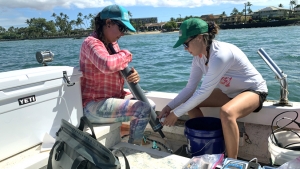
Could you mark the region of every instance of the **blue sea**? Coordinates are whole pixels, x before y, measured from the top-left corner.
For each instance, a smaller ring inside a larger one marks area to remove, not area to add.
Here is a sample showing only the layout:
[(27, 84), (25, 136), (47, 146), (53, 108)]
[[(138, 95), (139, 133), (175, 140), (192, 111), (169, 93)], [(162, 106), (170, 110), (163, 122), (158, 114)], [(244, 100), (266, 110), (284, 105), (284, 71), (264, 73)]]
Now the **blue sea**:
[[(259, 48), (263, 48), (283, 72), (287, 75), (288, 89), (289, 93), (288, 98), (291, 101), (300, 101), (300, 26), (288, 26), (284, 27), (259, 28), (243, 29), (221, 30), (215, 39), (235, 44), (245, 52), (249, 59), (262, 75), (266, 79), (269, 90), (268, 100), (278, 100), (280, 97), (280, 84), (276, 78), (275, 74), (257, 53)], [(139, 73), (141, 78), (140, 83), (141, 88), (147, 91), (178, 92), (186, 85), (190, 71), (192, 56), (181, 47), (174, 49), (172, 48), (178, 37), (178, 32), (170, 33), (146, 34), (126, 35), (119, 40), (119, 44), (122, 49), (127, 49), (133, 53), (133, 60), (129, 66), (135, 68)], [(42, 66), (36, 61), (35, 54), (37, 51), (50, 50), (55, 54), (54, 61), (48, 64), (55, 66), (60, 65), (77, 66), (79, 62), (79, 52), (81, 44), (84, 38), (80, 39), (65, 38), (65, 39), (32, 40), (12, 41), (0, 41), (0, 72), (37, 67)]]

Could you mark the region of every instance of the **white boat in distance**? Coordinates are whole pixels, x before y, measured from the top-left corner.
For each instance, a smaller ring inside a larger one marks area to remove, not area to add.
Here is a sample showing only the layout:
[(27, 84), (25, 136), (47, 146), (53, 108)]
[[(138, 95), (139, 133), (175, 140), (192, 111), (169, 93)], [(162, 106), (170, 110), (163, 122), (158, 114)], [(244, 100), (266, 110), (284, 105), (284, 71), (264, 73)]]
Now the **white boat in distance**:
[[(75, 126), (77, 126), (83, 114), (80, 85), (80, 78), (82, 75), (78, 67), (60, 66), (44, 66), (42, 67), (11, 71), (0, 73), (0, 126), (1, 130), (0, 149), (0, 169), (6, 168), (17, 169), (24, 168), (29, 169), (46, 168), (49, 152), (54, 142), (55, 134), (59, 128), (61, 123), (61, 119), (65, 119)], [(272, 141), (268, 140), (273, 131), (271, 126), (273, 119), (278, 118), (291, 119), (297, 121), (297, 112), (300, 112), (300, 100), (293, 101), (289, 101), (287, 97), (288, 94), (286, 76), (280, 69), (261, 48), (258, 53), (274, 72), (279, 81), (281, 86), (280, 91), (281, 97), (277, 100), (268, 100), (264, 102), (262, 110), (258, 113), (252, 113), (244, 118), (238, 119), (238, 123), (240, 131), (240, 144), (238, 157), (245, 160), (250, 160), (256, 157), (259, 163), (281, 165), (291, 159), (294, 152), (295, 157), (300, 156), (299, 152), (274, 146), (277, 151), (275, 151)], [(186, 151), (183, 145), (189, 145), (184, 134), (184, 123), (188, 118), (187, 114), (180, 118), (178, 123), (172, 127), (163, 127), (162, 131), (167, 138), (161, 139), (158, 133), (153, 132), (151, 126), (148, 125), (145, 132), (150, 133), (151, 139), (164, 144), (169, 149), (152, 149), (151, 146), (138, 146), (129, 144), (120, 136), (121, 130), (121, 123), (94, 125), (97, 139), (104, 145), (109, 148), (123, 148), (132, 168), (157, 168), (172, 169), (177, 168), (181, 169), (190, 159), (180, 153)], [(144, 92), (146, 97), (154, 101), (158, 112), (178, 94), (152, 91)], [(206, 117), (219, 117), (219, 108), (208, 108), (201, 109)], [(284, 120), (276, 120), (279, 122), (273, 124), (297, 131), (299, 127), (296, 123), (292, 123), (285, 127), (290, 121)], [(44, 64), (51, 59), (51, 52), (50, 55), (43, 56), (39, 56), (39, 62)], [(121, 157), (119, 162), (123, 163)], [(289, 135), (285, 135), (289, 140)]]

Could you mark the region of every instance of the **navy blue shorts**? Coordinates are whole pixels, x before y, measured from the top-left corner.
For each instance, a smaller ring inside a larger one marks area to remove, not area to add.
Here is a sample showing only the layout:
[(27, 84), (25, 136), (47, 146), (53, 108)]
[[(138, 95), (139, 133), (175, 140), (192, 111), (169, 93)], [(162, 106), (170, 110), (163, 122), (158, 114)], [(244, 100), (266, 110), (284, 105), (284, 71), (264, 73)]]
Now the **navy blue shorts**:
[(241, 93), (249, 91), (255, 93), (259, 95), (259, 107), (252, 112), (259, 112), (262, 108), (264, 100), (265, 101), (268, 94), (269, 93), (263, 92), (262, 92), (251, 90), (246, 90)]

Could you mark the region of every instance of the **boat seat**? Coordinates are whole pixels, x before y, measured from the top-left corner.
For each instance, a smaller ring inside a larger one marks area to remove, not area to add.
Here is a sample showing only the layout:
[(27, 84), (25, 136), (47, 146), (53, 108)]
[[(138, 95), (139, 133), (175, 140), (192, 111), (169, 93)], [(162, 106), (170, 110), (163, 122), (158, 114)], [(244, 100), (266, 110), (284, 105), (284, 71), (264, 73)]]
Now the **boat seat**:
[[(110, 148), (115, 145), (121, 141), (121, 135), (120, 137), (121, 128), (120, 130), (122, 123), (120, 122), (115, 122), (117, 123), (101, 124), (93, 124), (94, 131), (97, 139), (100, 143), (104, 145), (105, 147)], [(89, 133), (91, 133), (90, 129), (88, 128), (85, 130)]]

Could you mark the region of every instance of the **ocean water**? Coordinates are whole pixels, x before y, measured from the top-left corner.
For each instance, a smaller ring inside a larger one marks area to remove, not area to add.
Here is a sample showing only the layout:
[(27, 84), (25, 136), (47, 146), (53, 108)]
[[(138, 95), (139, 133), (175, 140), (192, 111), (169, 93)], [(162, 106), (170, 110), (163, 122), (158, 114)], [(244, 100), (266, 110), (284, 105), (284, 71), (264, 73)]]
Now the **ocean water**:
[[(283, 72), (287, 75), (288, 89), (289, 93), (288, 98), (291, 101), (300, 101), (300, 26), (289, 26), (285, 27), (257, 28), (245, 29), (221, 30), (216, 38), (218, 40), (233, 43), (244, 51), (249, 59), (262, 75), (267, 82), (269, 93), (267, 100), (278, 100), (280, 97), (280, 85), (274, 73), (257, 53), (259, 48), (263, 48)], [(141, 88), (148, 91), (178, 92), (186, 85), (189, 75), (192, 60), (192, 56), (181, 47), (174, 49), (172, 48), (178, 37), (178, 32), (171, 33), (149, 34), (140, 34), (125, 36), (119, 40), (119, 44), (122, 49), (127, 49), (133, 53), (133, 60), (128, 66), (133, 67), (139, 72), (141, 78), (140, 83)], [(79, 52), (81, 44), (84, 39), (78, 39), (66, 38), (64, 39), (34, 40), (10, 41), (4, 41), (0, 42), (0, 72), (2, 72), (42, 66), (35, 60), (35, 54), (37, 51), (50, 50), (55, 54), (54, 61), (48, 64), (55, 66), (61, 65), (78, 66), (79, 60)]]

